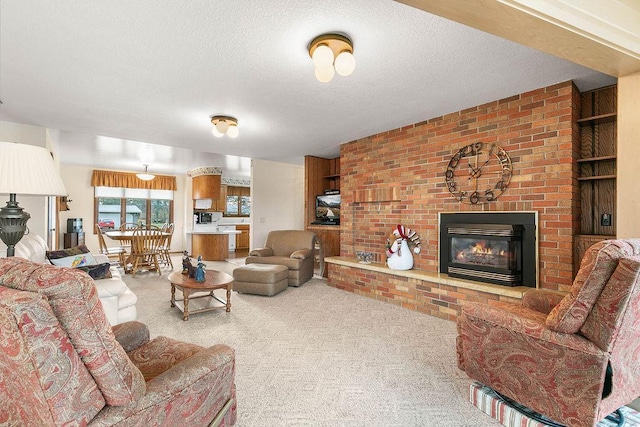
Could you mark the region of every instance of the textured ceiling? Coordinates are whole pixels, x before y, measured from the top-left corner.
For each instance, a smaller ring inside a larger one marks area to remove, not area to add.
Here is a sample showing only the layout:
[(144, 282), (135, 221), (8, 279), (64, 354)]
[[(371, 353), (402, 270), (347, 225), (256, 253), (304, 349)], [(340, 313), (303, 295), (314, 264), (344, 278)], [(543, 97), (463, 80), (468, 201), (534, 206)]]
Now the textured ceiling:
[[(583, 91), (615, 82), (614, 78), (389, 0), (278, 0), (180, 1), (158, 0), (73, 1), (1, 0), (0, 15), (0, 120), (41, 126), (58, 130), (63, 163), (129, 170), (141, 169), (144, 162), (159, 173), (181, 173), (196, 166), (222, 166), (236, 176), (248, 176), (248, 158), (300, 164), (304, 155), (337, 157), (341, 143), (551, 84), (573, 79)], [(317, 35), (335, 30), (352, 37), (357, 65), (351, 77), (337, 76), (326, 85), (316, 81), (306, 45)], [(240, 136), (236, 139), (212, 137), (208, 118), (216, 113), (238, 117)]]

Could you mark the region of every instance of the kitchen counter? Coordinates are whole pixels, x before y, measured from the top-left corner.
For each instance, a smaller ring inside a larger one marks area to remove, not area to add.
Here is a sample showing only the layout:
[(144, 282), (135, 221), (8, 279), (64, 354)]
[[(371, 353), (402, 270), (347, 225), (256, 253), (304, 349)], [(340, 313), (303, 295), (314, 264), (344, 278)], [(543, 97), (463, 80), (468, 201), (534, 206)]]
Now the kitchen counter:
[(213, 230), (199, 230), (193, 231), (195, 230), (186, 231), (186, 234), (193, 234), (191, 235), (199, 234), (197, 235), (203, 234), (220, 235), (227, 234), (225, 235), (232, 234), (239, 234), (242, 232), (240, 231), (234, 230), (226, 231), (222, 231), (211, 229)]
[(229, 256), (229, 241), (230, 235), (240, 234), (240, 231), (217, 231), (213, 228), (212, 230), (194, 231), (188, 231), (187, 234), (191, 236), (191, 255), (195, 258), (201, 255), (203, 260), (208, 261), (225, 261)]

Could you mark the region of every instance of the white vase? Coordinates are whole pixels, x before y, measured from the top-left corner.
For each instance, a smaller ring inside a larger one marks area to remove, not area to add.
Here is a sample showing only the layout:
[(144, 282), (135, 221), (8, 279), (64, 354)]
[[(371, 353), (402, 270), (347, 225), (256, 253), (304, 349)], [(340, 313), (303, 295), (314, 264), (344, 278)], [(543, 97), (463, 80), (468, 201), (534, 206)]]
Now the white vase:
[(392, 254), (387, 260), (387, 264), (389, 268), (396, 270), (410, 270), (413, 266), (413, 255), (407, 244), (406, 240), (402, 240), (400, 246), (400, 250)]

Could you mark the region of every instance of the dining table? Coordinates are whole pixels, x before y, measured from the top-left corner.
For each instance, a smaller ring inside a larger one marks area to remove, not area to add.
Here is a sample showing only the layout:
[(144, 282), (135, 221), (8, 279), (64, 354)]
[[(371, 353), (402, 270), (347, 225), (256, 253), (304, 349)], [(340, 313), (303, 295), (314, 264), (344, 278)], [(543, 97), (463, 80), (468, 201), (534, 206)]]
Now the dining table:
[[(135, 231), (131, 229), (129, 230), (115, 230), (107, 231), (103, 234), (113, 240), (120, 241), (130, 241), (133, 237)], [(171, 235), (171, 233), (165, 232), (160, 232), (160, 236), (167, 237)], [(148, 230), (142, 230), (143, 233)]]
[[(111, 239), (116, 241), (123, 242), (131, 242), (134, 237), (134, 232), (138, 231), (138, 235), (143, 234), (147, 231), (151, 230), (140, 230), (128, 229), (126, 230), (115, 230), (107, 231), (103, 234)], [(128, 255), (123, 266), (126, 274), (132, 273), (129, 267), (133, 260), (134, 255), (133, 250), (129, 250)], [(172, 234), (168, 232), (159, 232), (159, 234), (164, 240)], [(157, 233), (159, 231), (155, 230), (153, 231)], [(131, 247), (133, 248), (133, 244)]]

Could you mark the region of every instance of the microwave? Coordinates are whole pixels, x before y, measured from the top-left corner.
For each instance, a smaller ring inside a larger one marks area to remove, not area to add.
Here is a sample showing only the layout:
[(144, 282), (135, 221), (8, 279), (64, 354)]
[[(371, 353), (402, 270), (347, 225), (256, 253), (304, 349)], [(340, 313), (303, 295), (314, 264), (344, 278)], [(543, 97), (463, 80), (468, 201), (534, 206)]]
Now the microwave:
[(196, 213), (196, 223), (199, 224), (208, 224), (212, 223), (212, 213), (204, 212), (200, 212)]

